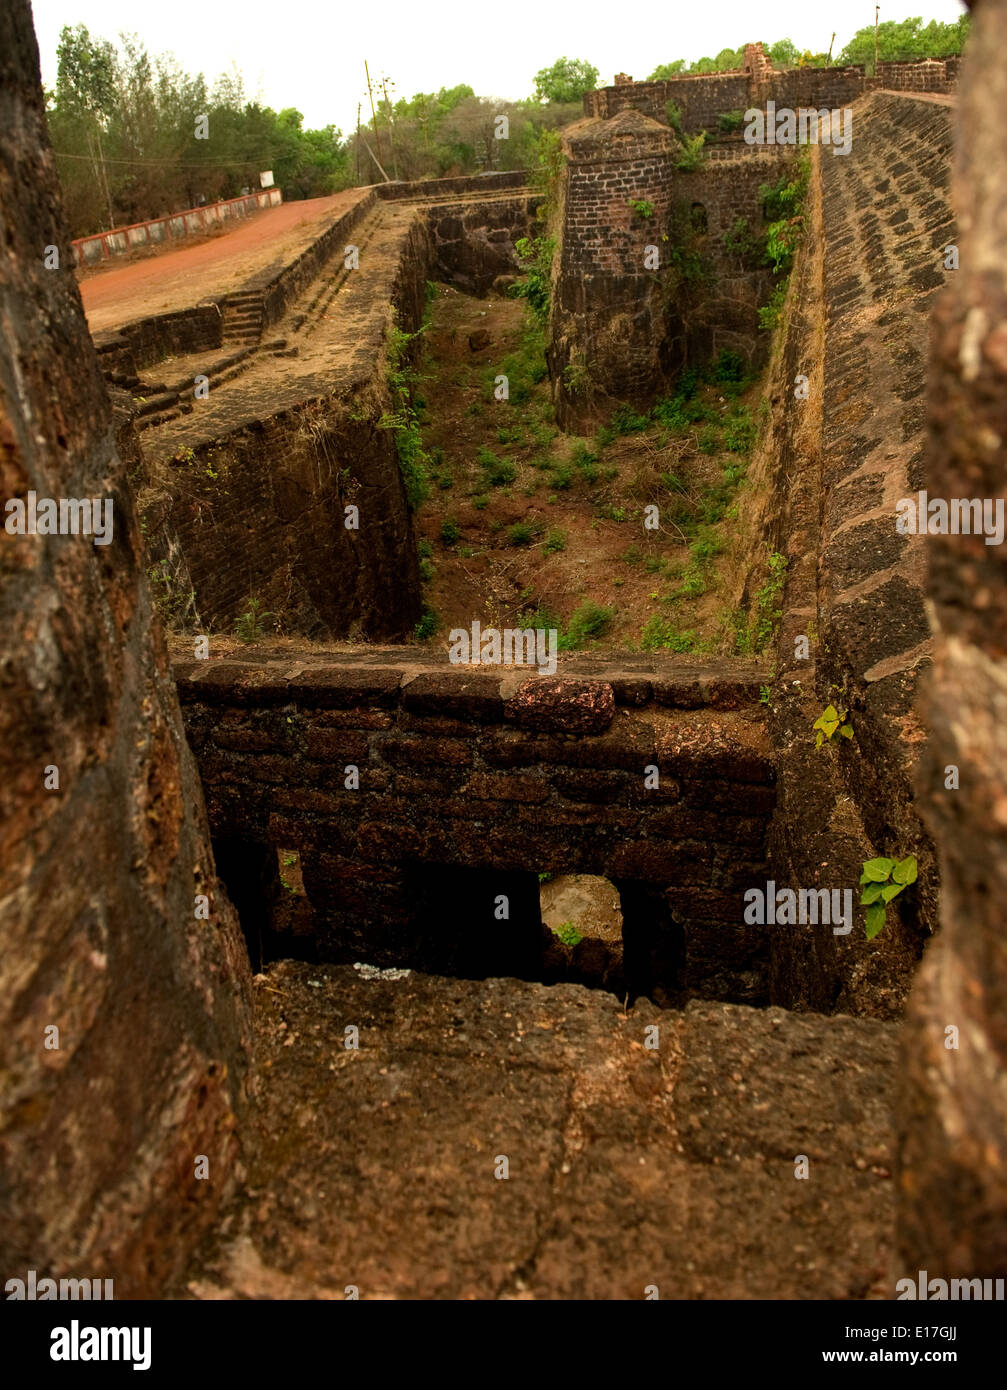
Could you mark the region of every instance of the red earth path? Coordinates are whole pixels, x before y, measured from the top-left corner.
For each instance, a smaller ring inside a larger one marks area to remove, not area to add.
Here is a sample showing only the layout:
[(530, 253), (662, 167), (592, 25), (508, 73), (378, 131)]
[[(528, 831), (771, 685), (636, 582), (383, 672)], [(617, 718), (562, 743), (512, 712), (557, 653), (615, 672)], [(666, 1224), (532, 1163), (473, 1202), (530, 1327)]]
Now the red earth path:
[(111, 267), (82, 277), (79, 288), (92, 335), (148, 316), (188, 308), (209, 297), (215, 298), (240, 289), (252, 274), (275, 263), (277, 269), (297, 256), (335, 219), (368, 193), (367, 188), (355, 188), (327, 197), (288, 203), (258, 213), (225, 232), (193, 245), (183, 244), (148, 258)]

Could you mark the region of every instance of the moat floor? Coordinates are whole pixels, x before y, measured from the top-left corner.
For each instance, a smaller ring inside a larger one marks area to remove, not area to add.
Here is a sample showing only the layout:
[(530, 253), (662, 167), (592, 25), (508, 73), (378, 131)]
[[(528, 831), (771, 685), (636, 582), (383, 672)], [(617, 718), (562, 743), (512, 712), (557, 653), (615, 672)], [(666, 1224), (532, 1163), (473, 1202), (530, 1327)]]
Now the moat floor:
[(683, 1012), (663, 1012), (642, 1000), (627, 1014), (618, 999), (601, 991), (507, 980), (466, 981), (416, 974), (368, 978), (368, 970), (282, 962), (257, 979), (256, 1105), (246, 1132), (247, 1185), (191, 1269), (182, 1298), (343, 1298), (351, 1285), (362, 1299), (644, 1299), (653, 1285), (661, 1298), (891, 1298), (890, 1254), (893, 1217), (891, 1106), (895, 1024), (694, 1001)]

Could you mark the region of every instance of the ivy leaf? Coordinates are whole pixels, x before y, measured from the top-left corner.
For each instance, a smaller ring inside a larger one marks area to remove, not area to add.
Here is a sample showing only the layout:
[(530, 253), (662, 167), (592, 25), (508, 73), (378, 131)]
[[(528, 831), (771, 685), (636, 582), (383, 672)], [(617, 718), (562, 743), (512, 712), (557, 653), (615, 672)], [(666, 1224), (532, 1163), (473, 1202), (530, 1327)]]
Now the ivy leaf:
[(907, 886), (915, 882), (917, 878), (917, 861), (915, 855), (910, 855), (896, 864), (891, 875), (897, 884)]
[(865, 916), (865, 930), (867, 939), (871, 940), (878, 935), (885, 925), (886, 910), (884, 904), (875, 904), (867, 909)]
[(863, 873), (867, 881), (883, 883), (887, 881), (897, 862), (893, 860), (885, 857), (877, 857), (863, 863)]
[(881, 890), (881, 897), (886, 904), (903, 891), (906, 885), (899, 883), (890, 883), (883, 886)]
[(860, 901), (862, 905), (869, 905), (877, 901), (882, 896), (882, 884), (878, 882), (868, 882), (865, 888)]

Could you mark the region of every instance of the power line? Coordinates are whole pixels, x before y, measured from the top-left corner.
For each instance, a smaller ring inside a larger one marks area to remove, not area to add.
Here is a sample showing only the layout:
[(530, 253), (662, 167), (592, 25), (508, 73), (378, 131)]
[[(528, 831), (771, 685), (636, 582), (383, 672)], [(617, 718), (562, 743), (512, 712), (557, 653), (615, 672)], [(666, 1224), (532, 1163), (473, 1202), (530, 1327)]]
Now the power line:
[[(99, 160), (99, 164), (149, 164), (159, 168), (182, 168), (182, 170), (220, 170), (220, 168), (245, 168), (252, 164), (256, 164), (256, 158), (252, 156), (243, 160), (125, 160), (103, 156)], [(66, 150), (52, 150), (60, 160), (84, 160), (89, 164), (96, 163), (90, 154), (72, 154)], [(257, 165), (261, 169), (261, 160)]]

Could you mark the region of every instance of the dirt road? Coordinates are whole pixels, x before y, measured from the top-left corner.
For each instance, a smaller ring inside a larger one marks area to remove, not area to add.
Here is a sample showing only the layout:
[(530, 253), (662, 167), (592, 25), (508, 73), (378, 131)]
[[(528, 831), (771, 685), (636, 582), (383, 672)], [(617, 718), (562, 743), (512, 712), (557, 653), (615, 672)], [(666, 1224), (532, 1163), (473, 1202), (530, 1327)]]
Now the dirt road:
[(288, 203), (255, 215), (223, 234), (194, 245), (184, 244), (148, 259), (114, 267), (81, 280), (80, 289), (91, 333), (95, 334), (147, 316), (187, 308), (208, 297), (215, 297), (237, 290), (254, 273), (275, 261), (278, 266), (293, 258), (319, 235), (323, 228), (367, 194), (367, 190), (356, 188), (327, 197)]

